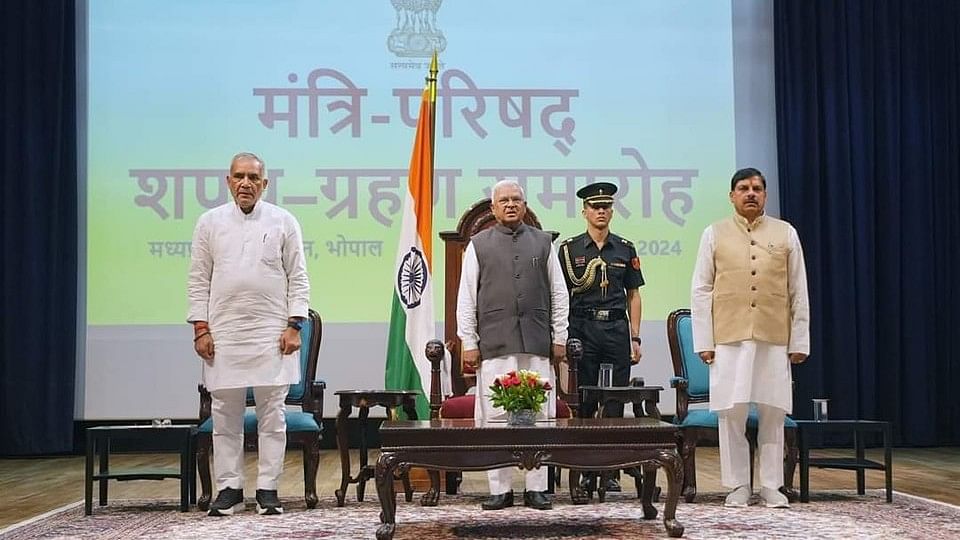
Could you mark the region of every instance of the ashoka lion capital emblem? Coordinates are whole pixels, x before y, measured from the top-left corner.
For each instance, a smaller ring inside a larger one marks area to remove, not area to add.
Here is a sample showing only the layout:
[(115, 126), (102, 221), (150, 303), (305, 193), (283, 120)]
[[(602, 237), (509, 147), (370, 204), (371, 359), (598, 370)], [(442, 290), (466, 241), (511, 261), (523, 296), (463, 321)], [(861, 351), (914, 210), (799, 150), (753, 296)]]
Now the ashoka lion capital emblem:
[(431, 57), (434, 51), (439, 53), (445, 50), (446, 39), (441, 31), (437, 28), (436, 15), (443, 0), (390, 0), (396, 11), (396, 25), (388, 37), (388, 49), (399, 57)]
[(426, 287), (428, 277), (427, 266), (422, 252), (414, 247), (411, 247), (409, 252), (403, 257), (397, 273), (397, 288), (401, 300), (407, 309), (412, 309), (420, 305), (423, 293)]

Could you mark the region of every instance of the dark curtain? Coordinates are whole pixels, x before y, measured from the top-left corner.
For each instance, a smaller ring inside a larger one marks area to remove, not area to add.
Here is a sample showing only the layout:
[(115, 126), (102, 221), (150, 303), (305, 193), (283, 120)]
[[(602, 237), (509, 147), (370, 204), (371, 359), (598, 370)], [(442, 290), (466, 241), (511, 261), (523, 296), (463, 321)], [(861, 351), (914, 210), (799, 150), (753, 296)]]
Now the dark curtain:
[(897, 443), (908, 445), (955, 445), (960, 443), (960, 364), (955, 340), (960, 334), (960, 217), (960, 3), (955, 0), (891, 1), (866, 0), (780, 1), (775, 2), (776, 76), (779, 172), (782, 214), (797, 227), (805, 250), (811, 294), (813, 351), (809, 361), (796, 369), (796, 416), (810, 418), (812, 397), (830, 397), (830, 417), (892, 420)]
[(77, 198), (75, 12), (73, 2), (65, 0), (3, 0), (0, 14), (0, 146), (4, 176), (0, 186), (0, 217), (2, 221), (0, 277), (3, 299), (0, 338), (0, 455), (31, 455), (72, 451), (76, 352), (77, 266)]

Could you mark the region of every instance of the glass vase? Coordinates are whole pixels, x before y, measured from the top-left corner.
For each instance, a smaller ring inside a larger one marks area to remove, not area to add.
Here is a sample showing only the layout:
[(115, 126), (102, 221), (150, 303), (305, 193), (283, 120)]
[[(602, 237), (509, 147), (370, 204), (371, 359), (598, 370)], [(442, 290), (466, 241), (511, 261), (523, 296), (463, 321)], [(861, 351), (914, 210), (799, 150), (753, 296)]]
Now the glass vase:
[(508, 411), (507, 423), (508, 425), (531, 426), (535, 424), (536, 416), (536, 412), (530, 409), (521, 409), (523, 410)]

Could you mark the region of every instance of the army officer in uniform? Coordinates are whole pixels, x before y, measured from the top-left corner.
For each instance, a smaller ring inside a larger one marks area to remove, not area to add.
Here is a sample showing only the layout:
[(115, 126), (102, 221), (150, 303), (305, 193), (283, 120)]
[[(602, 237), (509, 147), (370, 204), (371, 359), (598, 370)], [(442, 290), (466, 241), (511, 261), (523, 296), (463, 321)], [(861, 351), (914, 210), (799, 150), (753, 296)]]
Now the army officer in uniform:
[[(631, 366), (639, 361), (641, 354), (640, 324), (641, 320), (641, 298), (639, 290), (644, 281), (635, 247), (631, 242), (612, 233), (609, 226), (613, 216), (613, 196), (618, 189), (613, 183), (597, 182), (578, 189), (577, 196), (583, 200), (582, 213), (587, 223), (587, 231), (562, 242), (558, 254), (570, 295), (569, 337), (581, 339), (583, 346), (583, 357), (579, 363), (578, 376), (581, 385), (597, 385), (600, 363), (613, 363), (613, 386), (627, 386), (630, 376)], [(623, 416), (623, 404), (612, 402), (604, 408), (604, 416)], [(597, 403), (581, 403), (580, 414), (584, 417), (592, 417), (597, 409)], [(615, 479), (609, 479), (606, 491), (619, 491), (619, 486)]]

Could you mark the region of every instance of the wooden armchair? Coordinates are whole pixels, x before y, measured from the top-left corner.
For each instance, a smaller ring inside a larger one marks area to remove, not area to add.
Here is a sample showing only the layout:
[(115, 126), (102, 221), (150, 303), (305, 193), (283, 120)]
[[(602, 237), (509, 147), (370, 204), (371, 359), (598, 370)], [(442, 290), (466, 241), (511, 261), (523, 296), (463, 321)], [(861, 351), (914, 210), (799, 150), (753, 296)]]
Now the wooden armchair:
[[(300, 352), (301, 382), (291, 385), (285, 403), (301, 410), (287, 410), (286, 417), (288, 444), (302, 447), (305, 502), (308, 508), (315, 508), (318, 502), (316, 491), (316, 477), (319, 465), (320, 443), (322, 439), (323, 395), (326, 383), (315, 378), (322, 335), (322, 322), (318, 313), (311, 308), (301, 330), (302, 346)], [(211, 415), (212, 395), (203, 385), (198, 386), (200, 396), (200, 406), (196, 456), (202, 492), (197, 504), (200, 509), (206, 511), (209, 507), (212, 494), (212, 485), (209, 459), (212, 448), (212, 420)], [(257, 448), (257, 419), (254, 411), (246, 410), (244, 418), (244, 448), (250, 450)], [(254, 403), (252, 390), (247, 390), (247, 406), (252, 407)]]
[[(681, 492), (687, 502), (693, 502), (696, 495), (696, 466), (695, 455), (698, 442), (705, 441), (718, 442), (718, 419), (716, 413), (705, 408), (690, 409), (689, 404), (709, 403), (709, 369), (693, 350), (692, 325), (690, 309), (680, 309), (669, 314), (667, 322), (667, 333), (675, 376), (671, 379), (670, 384), (676, 391), (676, 402), (677, 410), (674, 420), (681, 428), (681, 455), (684, 466), (684, 478)], [(785, 419), (784, 489), (791, 500), (797, 499), (793, 490), (793, 478), (799, 454), (797, 443), (797, 423), (787, 415)], [(758, 421), (756, 411), (751, 408), (747, 422), (747, 432), (751, 450), (751, 480), (753, 477), (753, 467)]]
[[(492, 212), (490, 199), (486, 198), (472, 205), (461, 218), (455, 230), (439, 233), (445, 245), (444, 308), (444, 341), (432, 340), (426, 344), (426, 354), (432, 365), (430, 396), (431, 418), (473, 418), (475, 396), (466, 392), (476, 384), (475, 370), (462, 365), (462, 345), (457, 333), (456, 310), (463, 256), (472, 236), (496, 224), (496, 220)], [(556, 413), (558, 418), (576, 417), (579, 400), (577, 381), (577, 362), (582, 355), (582, 347), (579, 340), (574, 339), (567, 342), (567, 360), (565, 369), (558, 369), (556, 375), (558, 400)], [(444, 348), (450, 353), (451, 395), (443, 395), (441, 381), (441, 363), (444, 358)], [(439, 494), (439, 473), (431, 472), (431, 490), (426, 493), (421, 502), (425, 505), (435, 505)], [(461, 480), (461, 472), (447, 472), (446, 477), (446, 492), (451, 495), (456, 493)], [(543, 229), (533, 210), (527, 209), (523, 222), (532, 227)], [(552, 232), (554, 240), (559, 235)]]

